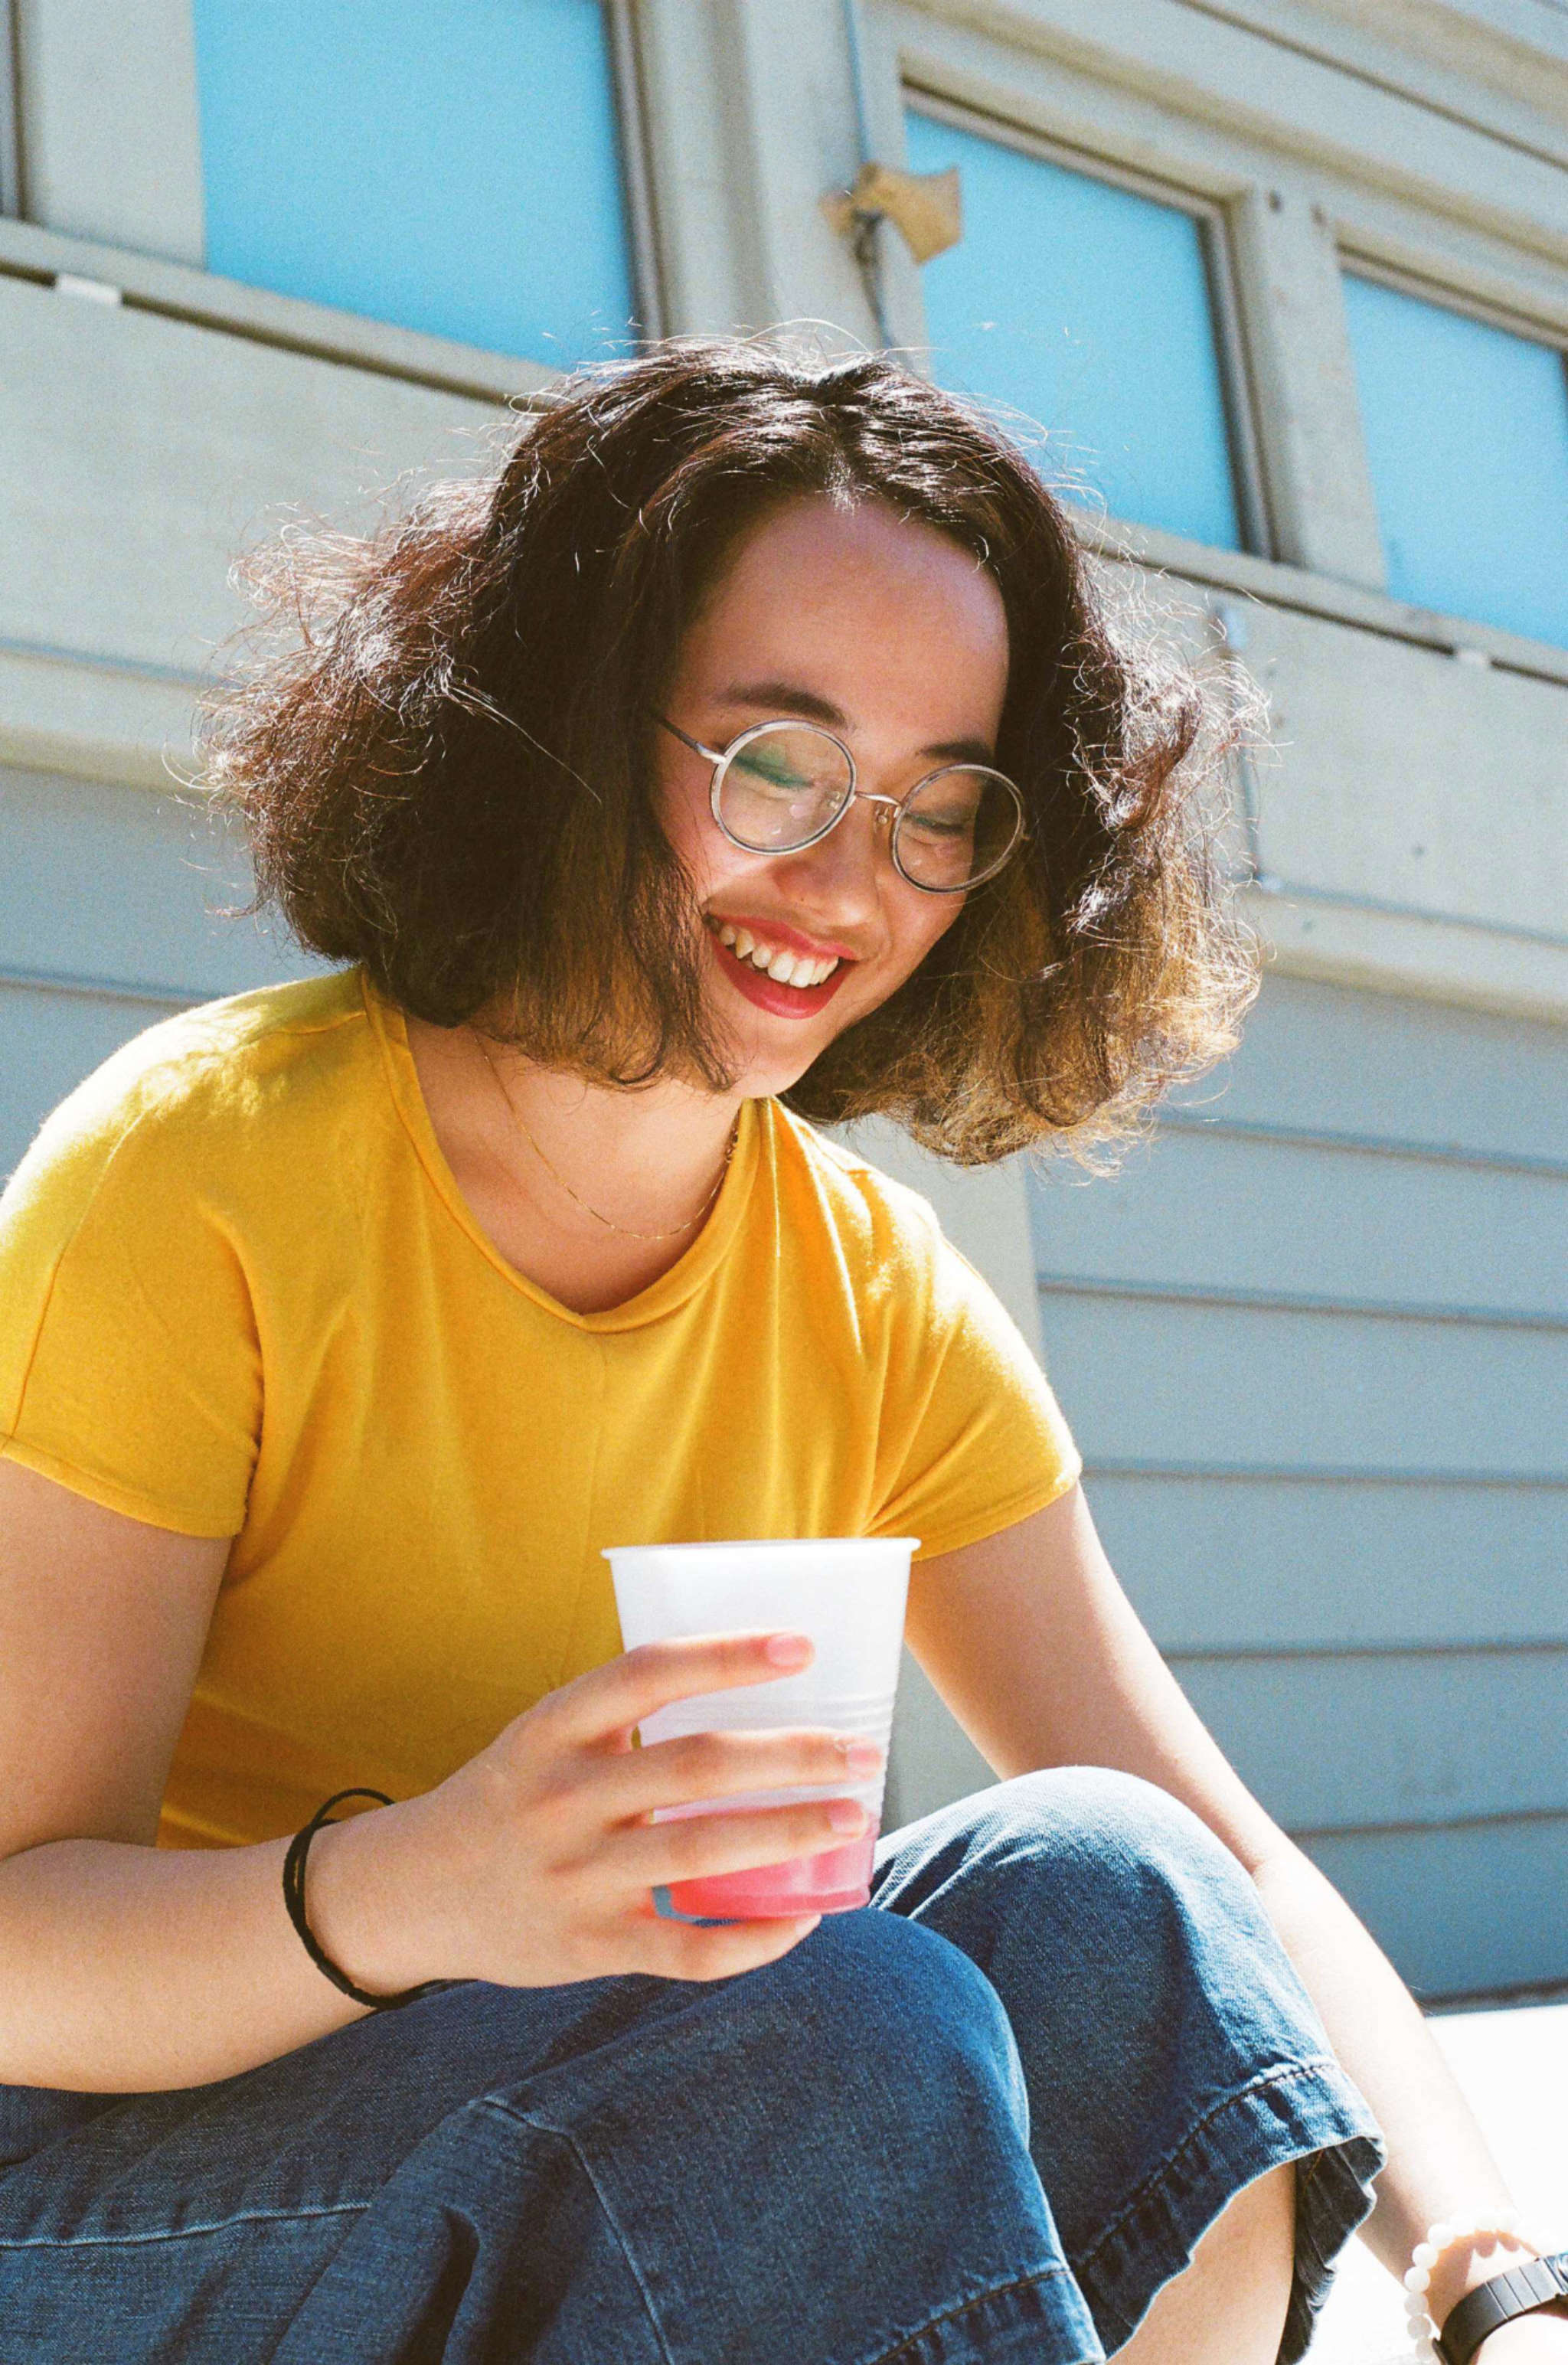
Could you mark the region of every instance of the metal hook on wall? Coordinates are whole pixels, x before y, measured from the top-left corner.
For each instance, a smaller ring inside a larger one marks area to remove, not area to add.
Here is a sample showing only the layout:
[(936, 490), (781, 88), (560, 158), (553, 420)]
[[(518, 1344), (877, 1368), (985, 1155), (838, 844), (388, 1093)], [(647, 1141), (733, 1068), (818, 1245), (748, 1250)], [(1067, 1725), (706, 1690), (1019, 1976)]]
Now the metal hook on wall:
[(962, 210), (958, 167), (951, 166), (937, 173), (918, 174), (875, 162), (867, 162), (850, 189), (829, 192), (821, 201), (823, 211), (839, 235), (856, 235), (860, 227), (888, 219), (900, 230), (916, 263), (921, 263), (956, 245), (962, 236)]
[(924, 263), (959, 241), (962, 235), (962, 212), (958, 169), (955, 166), (935, 174), (917, 174), (873, 160), (857, 0), (843, 0), (856, 106), (860, 167), (851, 186), (829, 191), (820, 201), (823, 214), (837, 235), (847, 239), (863, 280), (883, 348), (892, 343), (886, 315), (879, 251), (879, 230), (883, 219), (891, 220), (903, 237), (916, 263)]

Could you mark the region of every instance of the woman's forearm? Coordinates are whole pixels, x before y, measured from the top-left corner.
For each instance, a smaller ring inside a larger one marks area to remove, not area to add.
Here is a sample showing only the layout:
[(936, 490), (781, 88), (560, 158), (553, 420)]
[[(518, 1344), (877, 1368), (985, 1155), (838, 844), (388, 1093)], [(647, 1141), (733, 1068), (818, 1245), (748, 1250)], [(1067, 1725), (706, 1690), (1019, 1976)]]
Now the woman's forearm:
[[(1379, 2179), (1375, 2209), (1361, 2230), (1369, 2247), (1392, 2272), (1403, 2276), (1416, 2243), (1441, 2218), (1462, 2225), (1510, 2202), (1511, 2196), (1478, 2124), (1406, 1987), (1344, 1900), (1301, 1851), (1288, 1845), (1254, 1873), (1263, 1903), (1319, 2012), (1338, 2060), (1365, 2097), (1387, 2140), (1389, 2163)], [(1455, 2249), (1435, 2269), (1430, 2310), (1439, 2321), (1464, 2292), (1510, 2262), (1494, 2248), (1489, 2254)]]
[[(77, 1839), (46, 1843), (0, 1863), (0, 2082), (93, 2091), (153, 2091), (203, 2083), (246, 2070), (348, 2023), (364, 2010), (339, 1992), (309, 1960), (286, 1911), (280, 1877), (287, 1842), (199, 1851), (163, 1851), (114, 1841)], [(357, 1907), (385, 1887), (377, 1859), (398, 1836), (378, 1814), (328, 1828), (312, 1844), (308, 1867), (310, 1920), (326, 1948), (364, 1983), (380, 1989), (368, 1959), (376, 1952), (372, 1918)]]

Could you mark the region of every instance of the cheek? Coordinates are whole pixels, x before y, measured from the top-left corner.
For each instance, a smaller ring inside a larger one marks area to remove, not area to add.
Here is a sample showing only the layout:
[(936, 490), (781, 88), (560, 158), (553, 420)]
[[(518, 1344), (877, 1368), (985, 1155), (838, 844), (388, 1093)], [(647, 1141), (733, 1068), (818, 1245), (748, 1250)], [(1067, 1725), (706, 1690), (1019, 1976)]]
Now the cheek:
[(725, 845), (721, 834), (713, 827), (704, 794), (698, 789), (672, 775), (671, 770), (662, 768), (656, 786), (655, 809), (666, 839), (698, 890), (711, 875), (715, 848)]
[(660, 781), (658, 805), (660, 823), (700, 904), (705, 904), (753, 873), (766, 874), (771, 866), (766, 859), (732, 846), (712, 819), (706, 781), (694, 786), (665, 779)]
[(962, 898), (935, 898), (922, 894), (918, 890), (904, 888), (890, 915), (893, 960), (902, 979), (911, 975), (958, 919), (964, 905)]

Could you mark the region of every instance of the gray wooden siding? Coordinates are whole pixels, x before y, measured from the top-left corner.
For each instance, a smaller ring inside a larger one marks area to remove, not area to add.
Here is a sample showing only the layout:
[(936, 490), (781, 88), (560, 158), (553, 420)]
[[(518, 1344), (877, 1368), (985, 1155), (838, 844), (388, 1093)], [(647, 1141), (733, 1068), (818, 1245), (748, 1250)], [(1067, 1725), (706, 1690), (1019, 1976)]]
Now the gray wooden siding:
[(1568, 1036), (1561, 1030), (1324, 985), (1276, 979), (1266, 987), (1235, 1061), (1183, 1095), (1114, 1180), (1083, 1183), (1049, 1168), (1030, 1180), (1047, 1362), (1086, 1457), (1086, 1489), (1114, 1563), (1189, 1694), (1249, 1785), (1338, 1884), (1419, 1990), (1438, 1996), (1568, 1978)]
[(308, 972), (313, 965), (252, 922), (221, 918), (220, 907), (246, 902), (252, 889), (243, 846), (182, 798), (16, 771), (0, 771), (0, 1180), (12, 1171), (48, 1110), (120, 1044), (181, 1006)]

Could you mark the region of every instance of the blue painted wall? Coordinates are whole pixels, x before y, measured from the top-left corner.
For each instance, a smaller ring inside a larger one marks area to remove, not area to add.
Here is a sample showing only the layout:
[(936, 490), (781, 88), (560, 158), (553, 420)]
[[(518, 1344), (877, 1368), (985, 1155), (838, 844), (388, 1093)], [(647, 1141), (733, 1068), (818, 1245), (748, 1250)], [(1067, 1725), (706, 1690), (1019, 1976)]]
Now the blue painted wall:
[(194, 0), (209, 269), (225, 276), (478, 346), (566, 366), (612, 352), (633, 331), (635, 308), (604, 12), (598, 0)]
[(1195, 1704), (1253, 1789), (1342, 1889), (1418, 1990), (1437, 1996), (1568, 1978), (1568, 1463), (1563, 1418), (1568, 1380), (1568, 1036), (1559, 1029), (1279, 978), (1268, 984), (1231, 1070), (1190, 1093), (1115, 1181), (1080, 1185), (1047, 1171), (1032, 1188), (1047, 1360), (1088, 1461), (1085, 1486), (1115, 1566)]
[(1112, 516), (1174, 532), (1214, 546), (1241, 546), (1224, 398), (1200, 224), (1191, 214), (911, 109), (905, 118), (909, 164), (919, 173), (959, 166), (964, 210), (964, 239), (922, 270), (932, 374), (940, 383), (1014, 409), (1048, 431), (1045, 473), (1077, 476), (1079, 495), (1103, 504)]

